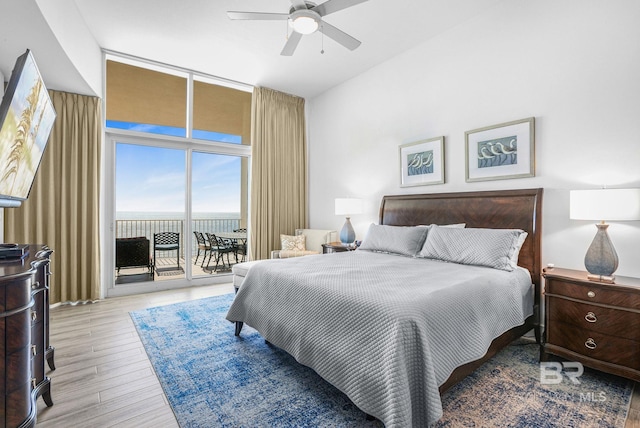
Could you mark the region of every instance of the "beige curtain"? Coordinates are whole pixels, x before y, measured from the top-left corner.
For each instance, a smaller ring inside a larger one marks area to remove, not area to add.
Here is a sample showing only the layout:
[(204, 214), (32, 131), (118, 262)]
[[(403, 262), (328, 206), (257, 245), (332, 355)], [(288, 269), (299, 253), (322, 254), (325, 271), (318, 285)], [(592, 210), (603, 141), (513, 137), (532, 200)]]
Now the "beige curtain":
[(264, 88), (254, 88), (252, 102), (252, 169), (251, 192), (251, 259), (268, 259), (271, 250), (280, 248), (280, 234), (292, 235), (296, 228), (305, 228), (307, 219), (307, 164), (305, 132), (304, 99)]
[(100, 161), (102, 128), (101, 115), (101, 100), (97, 98), (49, 90), (57, 115), (48, 144), (28, 199), (19, 208), (5, 209), (5, 241), (10, 242), (45, 244), (55, 251), (52, 256), (50, 303), (64, 302), (92, 301), (100, 298), (100, 240), (99, 219)]

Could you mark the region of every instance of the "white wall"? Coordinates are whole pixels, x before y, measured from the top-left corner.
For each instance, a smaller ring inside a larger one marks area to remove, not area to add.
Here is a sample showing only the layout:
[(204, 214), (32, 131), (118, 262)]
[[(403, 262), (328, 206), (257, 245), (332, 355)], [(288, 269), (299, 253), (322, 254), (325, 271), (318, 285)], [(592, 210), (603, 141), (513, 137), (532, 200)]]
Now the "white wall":
[(102, 96), (102, 52), (97, 42), (94, 38), (81, 15), (74, 0), (35, 0), (38, 6), (61, 47), (96, 96)]
[[(385, 194), (421, 193), (543, 187), (543, 264), (552, 263), (566, 268), (584, 269), (583, 258), (596, 230), (592, 222), (569, 220), (569, 189), (612, 187), (640, 187), (640, 10), (638, 0), (586, 0), (540, 1), (510, 0), (502, 2), (484, 14), (429, 41), (309, 101), (310, 227), (341, 229), (344, 219), (333, 214), (333, 202), (335, 197), (356, 196), (366, 199), (366, 213), (351, 218), (359, 240), (363, 237), (370, 222), (377, 221), (380, 199)], [(531, 116), (536, 117), (536, 177), (532, 178), (465, 183), (464, 131)], [(441, 135), (445, 136), (446, 183), (442, 185), (400, 188), (398, 145)], [(612, 223), (609, 232), (620, 257), (619, 275), (640, 276), (640, 222)]]
[[(8, 80), (17, 58), (27, 49), (31, 49), (47, 88), (74, 93), (89, 95), (99, 95), (101, 86), (101, 51), (79, 16), (74, 0), (39, 0), (44, 10), (55, 16), (45, 16), (35, 0), (22, 0), (18, 1), (2, 1), (0, 9), (0, 51), (3, 55), (0, 59), (0, 68)], [(70, 10), (64, 10), (68, 5)], [(71, 3), (66, 5), (61, 2)], [(97, 89), (92, 89), (91, 84)]]

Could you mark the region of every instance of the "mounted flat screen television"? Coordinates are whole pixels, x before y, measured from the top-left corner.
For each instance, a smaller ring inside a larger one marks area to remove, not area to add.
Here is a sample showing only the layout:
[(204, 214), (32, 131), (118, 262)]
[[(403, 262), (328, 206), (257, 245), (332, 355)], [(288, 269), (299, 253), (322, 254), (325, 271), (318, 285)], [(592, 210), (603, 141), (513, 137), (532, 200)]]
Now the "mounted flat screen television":
[(54, 108), (31, 52), (28, 50), (17, 59), (0, 106), (0, 207), (10, 207), (19, 206), (23, 200), (27, 199), (29, 194), (52, 128), (56, 115)]

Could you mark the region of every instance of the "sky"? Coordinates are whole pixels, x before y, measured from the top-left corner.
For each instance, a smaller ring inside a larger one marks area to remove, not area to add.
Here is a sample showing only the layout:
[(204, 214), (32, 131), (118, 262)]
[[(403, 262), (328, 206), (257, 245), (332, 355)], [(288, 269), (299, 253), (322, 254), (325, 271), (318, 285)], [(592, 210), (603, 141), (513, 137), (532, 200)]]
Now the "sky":
[[(116, 211), (171, 212), (184, 212), (186, 181), (186, 150), (155, 147), (121, 143), (116, 144)], [(240, 212), (241, 157), (198, 152), (192, 152), (192, 208), (193, 213), (212, 212)], [(231, 137), (237, 136), (226, 136), (227, 142), (235, 143)], [(224, 136), (215, 140), (220, 141)]]

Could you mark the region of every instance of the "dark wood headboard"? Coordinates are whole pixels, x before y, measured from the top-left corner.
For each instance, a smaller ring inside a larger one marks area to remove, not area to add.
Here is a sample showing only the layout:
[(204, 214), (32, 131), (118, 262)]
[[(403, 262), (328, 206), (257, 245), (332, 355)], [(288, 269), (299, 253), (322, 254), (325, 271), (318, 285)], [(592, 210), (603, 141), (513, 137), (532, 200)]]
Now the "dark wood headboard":
[(541, 278), (541, 216), (543, 188), (533, 189), (489, 191), (450, 193), (415, 194), (384, 196), (381, 203), (379, 223), (385, 225), (408, 226), (438, 224), (466, 223), (467, 227), (482, 228), (500, 228), (521, 229), (529, 233), (519, 254), (519, 265), (527, 269), (531, 272), (533, 282), (539, 291)]

